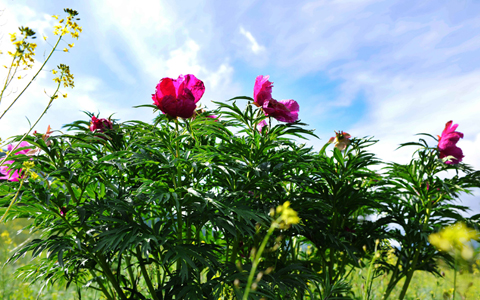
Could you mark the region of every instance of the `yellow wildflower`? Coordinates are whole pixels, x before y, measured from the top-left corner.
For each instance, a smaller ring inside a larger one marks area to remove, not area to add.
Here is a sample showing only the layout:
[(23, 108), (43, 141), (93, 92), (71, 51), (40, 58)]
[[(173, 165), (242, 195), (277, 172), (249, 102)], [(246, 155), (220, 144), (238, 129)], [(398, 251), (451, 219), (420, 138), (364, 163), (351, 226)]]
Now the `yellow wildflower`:
[(429, 242), (440, 250), (452, 253), (459, 252), (462, 257), (467, 260), (473, 258), (473, 248), (471, 244), (471, 239), (478, 239), (479, 237), (478, 233), (474, 230), (468, 228), (463, 222), (459, 222), (442, 229), (440, 232), (429, 235)]
[(276, 209), (276, 213), (280, 215), (278, 219), (276, 220), (280, 220), (279, 224), (280, 226), (278, 227), (282, 228), (287, 227), (292, 224), (297, 224), (300, 222), (300, 218), (298, 216), (296, 211), (289, 207), (291, 202), (287, 201), (281, 205), (279, 205)]
[(4, 241), (4, 243), (8, 245), (12, 243), (12, 241), (8, 232), (9, 231), (4, 231), (0, 236)]
[(33, 161), (25, 161), (23, 164), (24, 168), (28, 170), (34, 167), (35, 165)]

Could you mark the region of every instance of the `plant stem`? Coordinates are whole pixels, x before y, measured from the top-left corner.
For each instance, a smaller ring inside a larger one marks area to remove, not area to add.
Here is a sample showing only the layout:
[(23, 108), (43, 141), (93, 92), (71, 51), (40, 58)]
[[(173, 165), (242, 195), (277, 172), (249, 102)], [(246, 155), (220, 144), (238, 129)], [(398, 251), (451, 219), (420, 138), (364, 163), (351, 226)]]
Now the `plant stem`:
[[(174, 176), (174, 182), (175, 190), (177, 190), (181, 182), (181, 171), (179, 165), (179, 152), (178, 135), (179, 131), (178, 120), (176, 119), (174, 120), (175, 124), (175, 146), (176, 168), (176, 173)], [(179, 240), (179, 244), (183, 244), (183, 218), (182, 214), (181, 205), (182, 204), (178, 203), (177, 210), (177, 239)], [(181, 267), (181, 263), (180, 258), (177, 262), (177, 271), (179, 271)]]
[(376, 244), (375, 247), (374, 257), (372, 259), (367, 273), (367, 277), (366, 279), (364, 293), (363, 298), (364, 300), (368, 300), (370, 295), (371, 287), (373, 282), (372, 277), (372, 272), (374, 265), (375, 262), (377, 258), (377, 245), (379, 244)]
[(457, 273), (457, 255), (455, 255), (454, 260), (454, 279), (453, 296), (453, 300), (455, 300), (456, 289)]
[(40, 120), (46, 113), (51, 105), (51, 104), (56, 97), (57, 94), (60, 87), (61, 82), (59, 83), (58, 83), (57, 87), (52, 97), (50, 97), (50, 100), (46, 107), (42, 113), (32, 126), (30, 128), (22, 137), (16, 146), (1, 159), (0, 165), (4, 165), (2, 164), (7, 160), (11, 153), (15, 153), (13, 152), (18, 148), (20, 144), (31, 131), (38, 123)]
[(123, 300), (127, 300), (127, 299), (115, 277), (111, 271), (109, 266), (102, 254), (98, 254), (97, 257), (99, 263), (108, 279), (117, 293), (119, 298)]
[(126, 264), (127, 271), (129, 275), (130, 279), (132, 283), (132, 288), (135, 292), (136, 290), (136, 281), (132, 270), (131, 259), (131, 258), (128, 254), (125, 259), (126, 261), (127, 266)]
[(154, 300), (159, 300), (159, 299), (153, 286), (152, 282), (144, 265), (141, 253), (140, 248), (141, 247), (137, 246), (136, 251), (136, 255), (140, 265), (141, 271), (148, 288), (151, 295)]
[[(4, 86), (0, 94), (0, 104), (3, 97), (4, 92), (11, 81), (12, 80), (10, 78), (10, 82), (9, 79), (13, 64), (15, 61), (15, 57), (13, 57), (10, 66), (6, 79)], [(14, 76), (13, 74), (11, 78)]]
[[(114, 299), (110, 294), (106, 288), (100, 280), (97, 280), (97, 282), (99, 285), (102, 292), (108, 300), (114, 300)], [(89, 269), (90, 272), (93, 277), (95, 278), (98, 276), (92, 271), (94, 270)]]
[[(423, 239), (421, 239), (417, 247), (415, 249), (414, 256), (411, 266), (410, 264), (410, 269), (407, 274), (401, 293), (399, 297), (399, 300), (403, 300), (405, 296), (410, 283), (414, 273), (416, 269), (415, 268), (418, 262), (419, 257), (420, 255), (421, 249), (423, 246)], [(430, 200), (429, 198), (427, 205), (426, 214), (422, 229), (423, 233), (427, 228), (429, 220), (430, 214)]]
[(248, 279), (244, 294), (242, 300), (247, 300), (250, 292), (253, 280), (256, 270), (261, 258), (261, 256), (263, 252), (270, 237), (273, 233), (277, 225), (275, 221), (274, 221), (270, 227), (259, 249), (256, 253)]
[(410, 266), (410, 270), (408, 272), (403, 286), (399, 297), (399, 300), (403, 300), (406, 294), (406, 292), (413, 276), (415, 269), (415, 267), (418, 261), (419, 255), (420, 257), (420, 251), (417, 249), (421, 248), (422, 244), (421, 242), (418, 247), (415, 251), (413, 260)]
[[(3, 113), (0, 117), (0, 120), (5, 114), (13, 105), (20, 97), (26, 90), (30, 85), (36, 78), (43, 69), (46, 64), (56, 49), (59, 43), (63, 36), (62, 34), (58, 39), (56, 43), (49, 54), (44, 62), (37, 72), (32, 78), (30, 81), (20, 93), (9, 106)], [(48, 106), (47, 104), (47, 108), (50, 104), (50, 102)], [(3, 90), (2, 93), (3, 95)]]
[(398, 282), (396, 277), (397, 277), (400, 260), (398, 257), (395, 267), (394, 272), (393, 272), (389, 282), (382, 298), (382, 300), (387, 300), (389, 296), (393, 290), (397, 282)]
[(20, 185), (17, 191), (17, 192), (12, 200), (9, 205), (3, 216), (0, 219), (0, 224), (3, 221), (7, 214), (10, 209), (16, 200), (23, 185), (24, 181), (25, 180), (21, 180)]

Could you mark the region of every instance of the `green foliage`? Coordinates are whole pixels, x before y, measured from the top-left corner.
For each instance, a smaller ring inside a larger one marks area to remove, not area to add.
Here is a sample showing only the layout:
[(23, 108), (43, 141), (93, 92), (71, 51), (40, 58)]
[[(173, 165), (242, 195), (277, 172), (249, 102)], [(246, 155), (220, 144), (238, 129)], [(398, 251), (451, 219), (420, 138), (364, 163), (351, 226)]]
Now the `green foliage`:
[[(36, 259), (34, 264), (24, 265), (16, 271), (24, 281), (72, 285), (96, 290), (107, 299), (225, 299), (243, 298), (245, 289), (252, 289), (248, 299), (350, 299), (354, 296), (349, 279), (352, 271), (362, 268), (375, 252), (375, 241), (379, 240), (380, 257), (375, 259), (376, 268), (371, 278), (377, 278), (382, 274), (391, 274), (386, 297), (402, 278), (411, 278), (416, 269), (438, 274), (438, 258), (452, 259), (427, 243), (428, 234), (463, 217), (459, 213), (466, 208), (452, 202), (470, 188), (479, 186), (478, 173), (463, 164), (457, 166), (447, 165), (437, 158), (436, 150), (423, 145), (408, 165), (390, 163), (381, 171), (382, 162), (367, 150), (377, 141), (371, 138), (354, 138), (345, 150), (327, 151), (328, 144), (319, 153), (293, 140), (315, 136), (302, 123), (270, 124), (260, 132), (255, 128), (266, 117), (250, 102), (243, 111), (235, 102), (219, 103), (216, 112), (199, 112), (190, 120), (170, 119), (161, 113), (150, 123), (135, 121), (114, 124), (112, 130), (90, 132), (88, 121), (79, 120), (67, 125), (68, 133), (52, 135), (45, 139), (38, 135), (25, 137), (26, 141), (42, 151), (32, 157), (18, 155), (12, 167), (21, 168), (24, 161), (35, 163), (20, 189), (18, 199), (6, 215), (8, 221), (18, 218), (30, 219), (27, 228), (34, 236), (16, 248), (8, 262), (18, 264), (27, 254)], [(287, 228), (273, 228), (270, 211), (288, 201), (301, 218), (300, 223)], [(4, 212), (19, 189), (18, 184), (4, 181), (0, 185), (0, 213)], [(388, 252), (390, 239), (402, 246)], [(249, 273), (256, 275), (253, 285), (247, 285)], [(459, 171), (454, 176), (446, 177), (441, 174), (450, 171)], [(207, 117), (214, 113), (220, 116), (219, 120)], [(259, 250), (262, 258), (254, 259)]]

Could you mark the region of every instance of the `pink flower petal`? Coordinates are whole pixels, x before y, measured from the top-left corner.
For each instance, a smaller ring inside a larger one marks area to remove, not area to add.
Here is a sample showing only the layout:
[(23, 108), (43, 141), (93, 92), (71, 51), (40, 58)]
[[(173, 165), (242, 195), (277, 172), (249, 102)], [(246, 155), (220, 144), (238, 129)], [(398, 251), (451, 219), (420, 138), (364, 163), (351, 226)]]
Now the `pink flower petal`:
[(170, 78), (163, 78), (157, 86), (156, 89), (156, 93), (152, 95), (152, 99), (157, 107), (164, 113), (174, 117), (191, 118), (196, 107), (195, 103), (198, 102), (204, 93), (205, 89), (203, 82), (199, 80), (192, 74), (187, 74), (186, 76), (180, 75), (176, 81)]
[(453, 156), (455, 158), (445, 162), (447, 164), (457, 164), (461, 162), (463, 158), (464, 157), (463, 152), (460, 148), (454, 145), (454, 146), (449, 147), (442, 150), (439, 155), (439, 158), (442, 159), (449, 156)]
[[(30, 146), (30, 144), (28, 142), (24, 141), (22, 141), (18, 147), (16, 147), (17, 149)], [(23, 154), (27, 154), (30, 149), (23, 149), (25, 150), (21, 150), (15, 153), (15, 155)], [(16, 145), (10, 144), (7, 147), (8, 151), (10, 152), (14, 149)]]
[[(14, 163), (14, 160), (8, 160), (10, 161), (5, 161), (0, 167), (0, 173), (5, 176), (0, 176), (0, 179), (3, 179), (11, 181), (19, 181), (19, 178), (21, 178), (21, 173), (20, 175), (21, 170), (14, 170), (10, 169), (10, 165)], [(32, 149), (25, 149), (17, 152), (13, 155), (19, 155), (21, 154), (26, 155)], [(20, 143), (20, 145), (16, 149), (31, 146), (28, 142), (24, 141)], [(8, 151), (12, 151), (15, 147), (15, 145), (11, 144), (7, 146)], [(1, 157), (0, 160), (1, 162)]]
[(185, 77), (185, 88), (189, 90), (190, 90), (194, 97), (196, 103), (200, 100), (203, 95), (205, 91), (205, 87), (203, 82), (202, 81), (197, 79), (194, 75), (188, 73)]
[[(274, 99), (269, 100), (264, 102), (263, 109), (266, 115), (273, 117), (279, 121), (283, 122), (292, 123), (298, 120), (298, 115), (299, 105), (293, 100), (284, 100), (279, 102)], [(294, 110), (292, 111), (285, 105), (286, 104)]]
[(458, 127), (458, 123), (452, 126), (453, 121), (447, 122), (444, 130), (443, 131), (441, 136), (439, 136), (438, 146), (439, 154), (439, 158), (444, 158), (450, 156), (452, 156), (456, 158), (445, 162), (447, 164), (457, 164), (462, 161), (463, 156), (463, 152), (460, 148), (455, 145), (459, 140), (459, 139), (464, 137), (463, 133), (455, 131)]
[(101, 132), (105, 132), (106, 130), (113, 129), (113, 125), (110, 119), (100, 118), (100, 119), (94, 116), (92, 116), (89, 129), (93, 132), (96, 131)]
[(268, 100), (272, 98), (271, 93), (272, 95), (272, 92), (273, 82), (268, 81), (269, 77), (268, 75), (266, 76), (261, 75), (257, 76), (256, 81), (254, 87), (254, 101), (257, 105), (262, 106), (266, 100)]
[(258, 123), (256, 127), (257, 131), (261, 133), (263, 129), (263, 127), (267, 125), (266, 120), (262, 120), (262, 121)]

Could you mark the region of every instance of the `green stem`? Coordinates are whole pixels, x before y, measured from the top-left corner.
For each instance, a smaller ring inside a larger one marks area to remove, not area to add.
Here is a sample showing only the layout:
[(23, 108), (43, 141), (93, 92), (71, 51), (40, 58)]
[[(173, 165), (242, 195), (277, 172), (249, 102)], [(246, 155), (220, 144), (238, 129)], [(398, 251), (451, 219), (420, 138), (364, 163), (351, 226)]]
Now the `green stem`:
[(7, 214), (10, 209), (16, 200), (23, 185), (24, 181), (25, 180), (21, 180), (20, 185), (17, 191), (17, 192), (12, 200), (9, 205), (3, 216), (1, 217), (0, 222), (1, 223), (3, 221)]
[(136, 291), (136, 282), (135, 277), (133, 273), (131, 262), (131, 258), (128, 254), (125, 259), (127, 271), (129, 275), (131, 281), (132, 287), (133, 290)]
[(270, 237), (273, 233), (276, 227), (277, 223), (274, 221), (270, 227), (259, 249), (256, 253), (248, 279), (244, 294), (242, 300), (247, 300), (250, 292), (253, 280), (256, 270), (261, 258), (261, 256), (263, 252)]
[(457, 255), (455, 255), (454, 266), (454, 279), (453, 296), (453, 300), (455, 300), (456, 292), (457, 273)]
[(399, 268), (400, 259), (398, 257), (395, 267), (394, 272), (393, 272), (389, 282), (382, 298), (382, 300), (387, 300), (389, 296), (393, 290), (397, 282), (398, 282), (397, 277), (398, 272)]
[[(417, 265), (421, 250), (423, 246), (423, 239), (421, 239), (418, 245), (415, 249), (414, 256), (412, 263), (406, 277), (406, 279), (402, 288), (402, 290), (399, 297), (399, 300), (403, 300), (405, 296), (410, 283), (413, 277), (413, 275), (416, 269), (416, 265)], [(422, 227), (422, 232), (424, 232), (427, 228), (429, 220), (430, 214), (430, 208), (431, 202), (430, 204), (430, 199), (428, 199), (426, 213), (425, 220)]]
[(399, 298), (399, 300), (403, 300), (405, 296), (410, 283), (413, 276), (415, 269), (416, 264), (417, 266), (418, 259), (420, 255), (420, 250), (418, 249), (422, 247), (422, 243), (420, 243), (418, 247), (415, 251), (413, 260), (410, 266), (410, 268), (408, 272), (401, 292)]
[(143, 260), (141, 254), (140, 248), (141, 247), (137, 246), (136, 251), (137, 258), (139, 262), (142, 274), (146, 283), (148, 288), (151, 295), (154, 300), (159, 300), (150, 278), (143, 262)]
[(30, 128), (22, 137), (15, 147), (5, 155), (0, 163), (0, 165), (3, 165), (4, 163), (12, 153), (14, 153), (21, 143), (25, 138), (38, 123), (40, 120), (46, 113), (50, 107), (57, 94), (60, 87), (61, 82), (59, 82), (55, 91), (49, 102), (46, 107), (42, 113), (32, 126)]
[(128, 300), (127, 299), (115, 277), (111, 271), (111, 270), (108, 264), (102, 254), (98, 254), (97, 257), (99, 263), (106, 276), (110, 282), (120, 298), (120, 299), (124, 300)]
[(365, 282), (363, 299), (366, 300), (368, 300), (370, 295), (371, 287), (373, 282), (372, 277), (372, 273), (374, 264), (377, 257), (377, 243), (375, 246), (375, 251), (374, 256), (371, 261), (370, 264), (367, 274), (366, 282)]
[[(56, 49), (59, 43), (63, 36), (62, 34), (58, 39), (56, 43), (49, 54), (44, 62), (40, 68), (30, 81), (20, 93), (9, 106), (3, 113), (0, 117), (0, 119), (3, 118), (3, 117), (5, 114), (13, 105), (20, 97), (26, 90), (30, 85), (36, 78), (43, 69), (46, 64)], [(47, 107), (51, 104), (49, 102), (49, 104)], [(3, 90), (2, 93), (3, 95)]]
[[(179, 165), (179, 152), (178, 135), (179, 131), (178, 120), (176, 119), (174, 120), (175, 124), (175, 146), (176, 166), (176, 174), (174, 177), (174, 182), (175, 190), (177, 190), (181, 184), (181, 171)], [(179, 241), (179, 244), (183, 244), (183, 219), (181, 205), (179, 202), (177, 209), (177, 225), (178, 233), (177, 237)], [(181, 263), (180, 258), (177, 262), (177, 271), (179, 271), (181, 267)]]
[[(11, 78), (9, 81), (11, 71), (12, 69), (13, 64), (15, 61), (15, 56), (14, 56), (10, 65), (10, 66), (5, 82), (4, 86), (0, 94), (0, 104), (3, 97), (4, 92), (11, 81), (13, 79), (14, 75), (13, 74)], [(18, 67), (17, 65), (17, 67), (16, 70)]]
[[(110, 294), (106, 288), (101, 281), (102, 280), (97, 280), (98, 285), (99, 285), (102, 292), (108, 300), (114, 300), (114, 299)], [(95, 278), (98, 276), (92, 271), (94, 270), (89, 269), (90, 272), (93, 277)]]
[[(238, 246), (239, 242), (238, 239), (238, 235), (234, 238), (232, 248), (232, 252), (230, 257), (230, 261), (231, 263), (235, 264), (238, 253)], [(227, 248), (228, 250), (228, 245)], [(228, 255), (227, 258), (228, 260)], [(238, 233), (238, 231), (236, 232)]]

